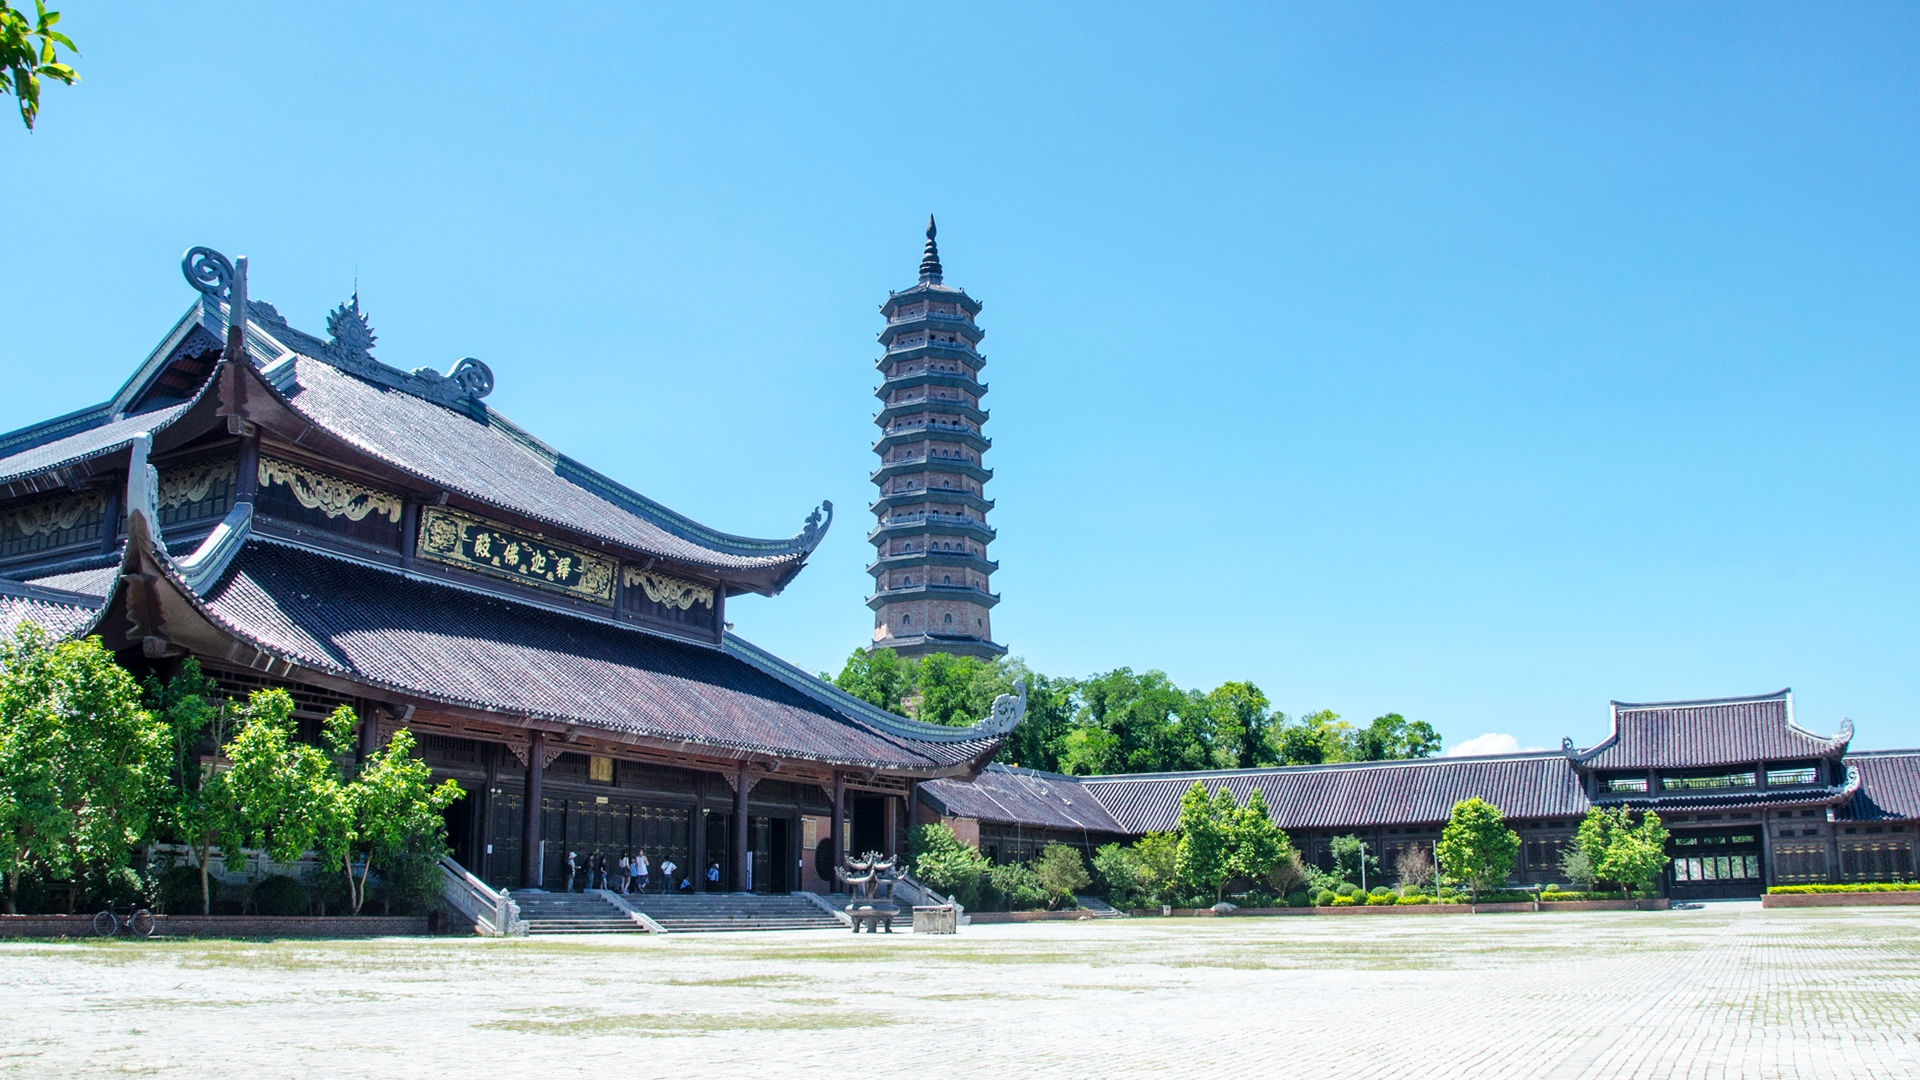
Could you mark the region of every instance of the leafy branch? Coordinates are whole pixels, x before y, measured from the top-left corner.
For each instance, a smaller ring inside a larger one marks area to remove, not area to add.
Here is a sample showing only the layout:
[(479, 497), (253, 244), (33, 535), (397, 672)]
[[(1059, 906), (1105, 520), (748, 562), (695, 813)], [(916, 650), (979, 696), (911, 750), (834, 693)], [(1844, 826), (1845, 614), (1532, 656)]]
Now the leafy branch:
[(38, 21), (30, 22), (25, 13), (0, 0), (0, 90), (16, 95), (23, 123), (31, 132), (38, 114), (41, 76), (71, 85), (80, 78), (72, 67), (58, 61), (56, 46), (62, 46), (77, 55), (78, 51), (71, 39), (53, 28), (61, 18), (59, 11), (49, 12), (41, 0), (35, 0)]

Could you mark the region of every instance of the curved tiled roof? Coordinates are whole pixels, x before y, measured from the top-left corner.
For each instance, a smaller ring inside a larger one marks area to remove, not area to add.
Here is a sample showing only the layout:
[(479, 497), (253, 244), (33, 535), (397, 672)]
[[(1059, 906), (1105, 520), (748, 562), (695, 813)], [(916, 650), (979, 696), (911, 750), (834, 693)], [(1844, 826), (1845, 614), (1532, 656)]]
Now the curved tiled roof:
[(922, 784), (920, 788), (945, 815), (1034, 827), (1124, 834), (1131, 831), (1115, 819), (1075, 778), (994, 764), (987, 767), (973, 781), (937, 780)]
[(1241, 802), (1258, 786), (1276, 823), (1286, 829), (1341, 827), (1445, 821), (1459, 800), (1478, 797), (1494, 805), (1508, 818), (1556, 817), (1584, 814), (1590, 805), (1567, 758), (1555, 752), (1476, 758), (1445, 758), (1235, 771), (1088, 777), (1079, 780), (1129, 832), (1166, 831), (1177, 827), (1180, 797), (1198, 779), (1212, 792), (1224, 783)]
[(375, 385), (322, 361), (298, 355), (291, 360), (293, 379), (284, 396), (299, 414), (373, 457), (471, 499), (618, 544), (639, 548), (682, 562), (719, 569), (754, 569), (799, 562), (812, 548), (799, 537), (785, 540), (755, 540), (708, 530), (554, 452), (489, 410), (485, 421), (400, 390)]
[(0, 637), (11, 637), (19, 626), (28, 622), (37, 624), (56, 637), (68, 636), (86, 628), (95, 618), (101, 602), (99, 598), (4, 579), (0, 579)]
[(257, 539), (248, 543), (201, 601), (204, 611), (232, 635), (307, 668), (448, 704), (579, 723), (597, 728), (733, 751), (878, 768), (937, 769), (976, 760), (994, 748), (996, 741), (922, 742), (868, 726), (726, 652), (410, 578), (391, 571)]
[(1837, 815), (1847, 820), (1866, 821), (1893, 819), (1920, 819), (1920, 750), (1896, 750), (1848, 755), (1844, 760), (1849, 767), (1858, 772), (1860, 787)]
[(107, 455), (126, 448), (136, 434), (158, 430), (178, 419), (194, 402), (182, 402), (153, 412), (112, 420), (101, 417), (102, 422), (86, 430), (37, 445), (0, 459), (0, 483), (71, 466), (86, 460)]
[(1808, 732), (1793, 723), (1791, 691), (1783, 690), (1773, 694), (1753, 697), (1658, 703), (1612, 703), (1614, 730), (1609, 738), (1573, 758), (1584, 767), (1599, 769), (1681, 768), (1822, 757), (1842, 751), (1852, 736), (1851, 721), (1844, 721), (1836, 736), (1827, 737)]

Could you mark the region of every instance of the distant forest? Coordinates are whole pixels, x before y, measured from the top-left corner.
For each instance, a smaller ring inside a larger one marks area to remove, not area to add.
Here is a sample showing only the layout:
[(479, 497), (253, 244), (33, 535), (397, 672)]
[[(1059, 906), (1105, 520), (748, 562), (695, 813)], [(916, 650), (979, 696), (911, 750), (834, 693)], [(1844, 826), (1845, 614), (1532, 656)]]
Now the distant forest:
[(1227, 682), (1210, 691), (1180, 689), (1164, 672), (1123, 667), (1078, 680), (1034, 673), (1018, 658), (986, 661), (937, 653), (909, 660), (886, 648), (869, 653), (856, 649), (837, 677), (824, 672), (819, 676), (852, 695), (898, 715), (950, 726), (965, 726), (987, 717), (993, 699), (1024, 679), (1029, 697), (1026, 717), (997, 757), (1002, 763), (1075, 775), (1154, 772), (1366, 761), (1430, 757), (1441, 748), (1441, 739), (1431, 725), (1390, 712), (1359, 727), (1327, 709), (1294, 717), (1272, 707), (1262, 690), (1248, 681)]

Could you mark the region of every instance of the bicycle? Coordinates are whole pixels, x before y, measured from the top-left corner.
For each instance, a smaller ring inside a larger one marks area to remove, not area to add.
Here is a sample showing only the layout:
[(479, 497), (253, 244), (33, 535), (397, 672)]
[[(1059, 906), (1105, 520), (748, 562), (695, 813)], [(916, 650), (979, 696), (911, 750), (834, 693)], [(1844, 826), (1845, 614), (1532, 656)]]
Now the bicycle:
[(123, 927), (134, 937), (149, 937), (153, 934), (155, 926), (153, 914), (146, 909), (129, 906), (130, 910), (124, 918), (119, 917), (117, 905), (110, 904), (109, 908), (98, 913), (93, 920), (93, 929), (99, 937), (114, 937)]

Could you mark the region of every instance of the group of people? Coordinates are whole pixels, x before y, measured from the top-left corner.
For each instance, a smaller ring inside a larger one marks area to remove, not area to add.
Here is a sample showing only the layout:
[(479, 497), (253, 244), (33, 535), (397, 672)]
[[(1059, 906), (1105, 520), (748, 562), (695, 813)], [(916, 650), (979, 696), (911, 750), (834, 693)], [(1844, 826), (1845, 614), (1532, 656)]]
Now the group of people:
[[(567, 860), (567, 890), (608, 889), (624, 894), (647, 892), (652, 878), (652, 869), (644, 851), (636, 851), (630, 856), (621, 854), (616, 861), (604, 853), (589, 853), (583, 861), (576, 852), (569, 852)], [(677, 865), (670, 859), (663, 859), (659, 864), (660, 879), (658, 892), (669, 892), (677, 888), (681, 891), (691, 891), (692, 883), (685, 875), (676, 879)]]

